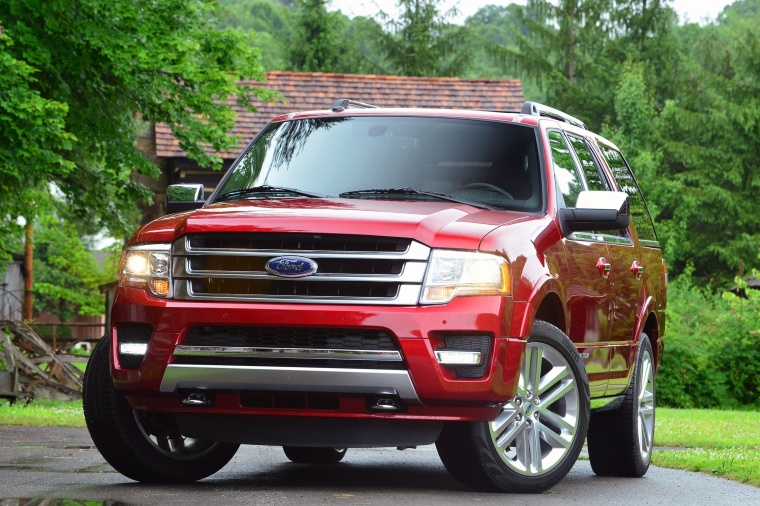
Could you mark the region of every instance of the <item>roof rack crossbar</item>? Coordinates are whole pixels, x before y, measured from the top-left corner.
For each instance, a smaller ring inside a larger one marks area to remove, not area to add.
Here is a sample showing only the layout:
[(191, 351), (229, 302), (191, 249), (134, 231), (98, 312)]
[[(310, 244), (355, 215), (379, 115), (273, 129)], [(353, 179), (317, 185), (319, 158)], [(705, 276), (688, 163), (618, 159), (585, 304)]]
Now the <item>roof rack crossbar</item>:
[(340, 112), (345, 110), (349, 108), (376, 108), (377, 106), (361, 102), (348, 99), (340, 99), (333, 103), (330, 109), (334, 112)]
[(585, 123), (579, 119), (575, 117), (558, 110), (542, 104), (530, 101), (525, 101), (522, 107), (521, 114), (547, 117), (574, 125), (587, 130)]

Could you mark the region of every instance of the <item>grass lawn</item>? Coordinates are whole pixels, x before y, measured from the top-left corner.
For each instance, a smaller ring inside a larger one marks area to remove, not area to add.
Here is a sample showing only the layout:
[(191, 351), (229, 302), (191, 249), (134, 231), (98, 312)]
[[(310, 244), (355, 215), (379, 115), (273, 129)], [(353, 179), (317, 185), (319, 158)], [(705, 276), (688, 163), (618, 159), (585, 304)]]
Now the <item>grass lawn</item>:
[(663, 450), (655, 450), (652, 461), (656, 466), (707, 473), (760, 487), (760, 412), (754, 411), (681, 410), (677, 409), (658, 408), (656, 416), (655, 445), (662, 447), (679, 447), (677, 451)]
[[(760, 412), (719, 411), (713, 410), (687, 410), (658, 408), (656, 421), (655, 442), (656, 447), (667, 447), (667, 450), (654, 450), (653, 462), (656, 466), (707, 473), (760, 487)], [(65, 402), (39, 399), (26, 406), (21, 401), (10, 407), (6, 400), (0, 400), (0, 425), (58, 426), (85, 427), (81, 401)]]
[(35, 399), (29, 405), (25, 405), (24, 401), (17, 401), (11, 406), (7, 400), (0, 400), (0, 425), (46, 426), (77, 427), (85, 427), (81, 400), (73, 401), (58, 401), (46, 399)]

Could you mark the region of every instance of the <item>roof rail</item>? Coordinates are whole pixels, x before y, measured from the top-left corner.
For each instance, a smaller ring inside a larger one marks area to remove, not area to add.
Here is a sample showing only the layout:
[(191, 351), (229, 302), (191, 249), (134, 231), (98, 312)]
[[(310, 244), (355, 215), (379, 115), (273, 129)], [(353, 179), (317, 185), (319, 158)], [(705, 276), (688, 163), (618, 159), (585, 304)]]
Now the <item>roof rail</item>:
[(348, 99), (340, 99), (333, 103), (330, 109), (334, 112), (341, 112), (349, 108), (376, 108), (377, 106), (361, 102)]
[(542, 104), (530, 101), (525, 101), (522, 107), (521, 114), (549, 117), (561, 121), (566, 122), (587, 130), (585, 123), (577, 118), (558, 110)]

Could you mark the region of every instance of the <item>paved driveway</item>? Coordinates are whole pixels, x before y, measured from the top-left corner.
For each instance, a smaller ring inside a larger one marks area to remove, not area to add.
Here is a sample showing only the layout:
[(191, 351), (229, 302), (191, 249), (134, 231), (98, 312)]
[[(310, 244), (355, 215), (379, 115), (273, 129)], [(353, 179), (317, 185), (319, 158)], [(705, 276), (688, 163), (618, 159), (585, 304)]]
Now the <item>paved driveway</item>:
[(607, 504), (724, 505), (760, 505), (760, 489), (701, 474), (654, 468), (642, 479), (598, 478), (593, 474), (587, 461), (580, 460), (563, 482), (547, 493), (537, 496), (474, 493), (450, 477), (440, 462), (433, 445), (411, 450), (380, 449), (350, 450), (342, 463), (332, 466), (299, 465), (288, 462), (279, 447), (243, 446), (230, 464), (217, 474), (196, 484), (167, 486), (143, 485), (130, 481), (114, 471), (102, 458), (94, 447), (86, 429), (0, 426), (0, 504), (9, 504), (1, 499), (39, 498), (99, 499), (114, 504), (226, 504), (370, 505), (379, 504), (462, 505), (479, 504)]

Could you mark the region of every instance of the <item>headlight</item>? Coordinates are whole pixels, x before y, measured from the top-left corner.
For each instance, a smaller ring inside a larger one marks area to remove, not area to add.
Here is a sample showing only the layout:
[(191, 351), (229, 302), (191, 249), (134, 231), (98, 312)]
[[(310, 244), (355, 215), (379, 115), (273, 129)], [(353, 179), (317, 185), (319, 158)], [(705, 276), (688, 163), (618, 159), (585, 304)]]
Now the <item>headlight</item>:
[(471, 252), (448, 250), (434, 250), (431, 256), (420, 302), (424, 304), (437, 304), (446, 303), (456, 296), (475, 295), (496, 295), (509, 293), (509, 270), (507, 261), (502, 257), (495, 255), (476, 252)]
[(120, 285), (146, 289), (152, 294), (159, 297), (169, 297), (171, 293), (170, 273), (171, 259), (170, 254), (171, 244), (151, 244), (129, 247), (123, 252), (120, 264)]

